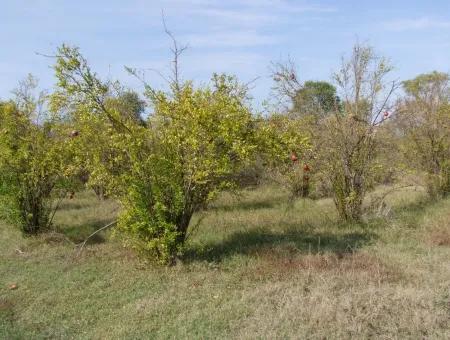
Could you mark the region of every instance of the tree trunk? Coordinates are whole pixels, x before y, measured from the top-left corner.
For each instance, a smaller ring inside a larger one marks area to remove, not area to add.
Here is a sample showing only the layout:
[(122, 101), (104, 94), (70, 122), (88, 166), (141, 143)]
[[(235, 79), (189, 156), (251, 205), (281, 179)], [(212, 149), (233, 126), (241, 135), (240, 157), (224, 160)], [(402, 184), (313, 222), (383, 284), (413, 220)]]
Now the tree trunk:
[(193, 212), (189, 210), (183, 212), (178, 219), (177, 223), (178, 233), (179, 231), (179, 236), (177, 241), (181, 244), (185, 242), (190, 221), (192, 217), (193, 213)]

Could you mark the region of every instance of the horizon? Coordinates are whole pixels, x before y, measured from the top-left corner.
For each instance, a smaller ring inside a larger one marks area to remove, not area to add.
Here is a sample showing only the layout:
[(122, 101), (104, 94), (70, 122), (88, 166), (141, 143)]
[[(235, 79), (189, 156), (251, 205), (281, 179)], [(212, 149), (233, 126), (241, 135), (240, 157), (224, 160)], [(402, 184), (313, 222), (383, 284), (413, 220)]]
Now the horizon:
[(448, 73), (450, 57), (450, 2), (440, 0), (428, 4), (421, 1), (398, 1), (394, 3), (384, 0), (368, 4), (352, 0), (335, 3), (331, 1), (304, 1), (256, 0), (230, 1), (224, 4), (217, 0), (167, 1), (149, 1), (135, 0), (122, 4), (118, 1), (100, 1), (93, 4), (84, 0), (75, 3), (40, 0), (31, 3), (22, 0), (7, 2), (0, 16), (4, 28), (0, 33), (0, 39), (6, 47), (0, 57), (0, 99), (9, 99), (12, 91), (29, 72), (40, 80), (40, 87), (51, 90), (55, 81), (51, 67), (52, 61), (38, 54), (53, 54), (62, 43), (78, 46), (94, 71), (101, 76), (119, 80), (123, 85), (142, 93), (142, 84), (125, 71), (124, 66), (146, 70), (146, 79), (152, 86), (165, 87), (164, 81), (153, 69), (168, 75), (171, 57), (170, 51), (171, 41), (164, 31), (161, 12), (163, 11), (167, 26), (181, 45), (188, 44), (189, 48), (181, 56), (180, 66), (183, 79), (205, 84), (214, 72), (233, 74), (242, 82), (246, 83), (258, 77), (251, 92), (256, 107), (270, 97), (272, 82), (269, 71), (270, 63), (290, 59), (295, 61), (301, 81), (314, 80), (330, 81), (332, 72), (339, 66), (341, 55), (348, 55), (357, 40), (370, 44), (378, 53), (390, 59), (395, 68), (393, 73), (397, 80), (405, 80), (435, 70)]

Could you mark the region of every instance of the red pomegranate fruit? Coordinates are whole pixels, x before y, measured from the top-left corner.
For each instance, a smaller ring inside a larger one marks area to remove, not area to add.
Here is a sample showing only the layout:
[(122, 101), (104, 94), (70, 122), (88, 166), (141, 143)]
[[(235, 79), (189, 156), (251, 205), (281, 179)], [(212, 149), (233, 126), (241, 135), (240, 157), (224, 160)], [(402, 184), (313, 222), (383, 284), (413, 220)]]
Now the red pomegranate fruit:
[(297, 162), (298, 160), (298, 158), (296, 154), (294, 152), (293, 154), (292, 152), (291, 157), (292, 162)]

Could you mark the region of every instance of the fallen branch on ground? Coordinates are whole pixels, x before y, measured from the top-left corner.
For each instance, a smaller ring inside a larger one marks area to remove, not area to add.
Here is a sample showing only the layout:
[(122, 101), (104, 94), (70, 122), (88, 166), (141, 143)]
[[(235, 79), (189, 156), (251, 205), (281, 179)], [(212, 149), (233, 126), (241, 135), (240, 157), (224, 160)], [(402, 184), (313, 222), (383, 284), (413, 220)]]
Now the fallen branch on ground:
[(80, 248), (77, 254), (77, 257), (79, 257), (84, 247), (89, 239), (101, 231), (113, 226), (117, 224), (117, 221), (114, 221), (106, 225), (95, 231), (84, 240), (83, 243), (80, 244)]

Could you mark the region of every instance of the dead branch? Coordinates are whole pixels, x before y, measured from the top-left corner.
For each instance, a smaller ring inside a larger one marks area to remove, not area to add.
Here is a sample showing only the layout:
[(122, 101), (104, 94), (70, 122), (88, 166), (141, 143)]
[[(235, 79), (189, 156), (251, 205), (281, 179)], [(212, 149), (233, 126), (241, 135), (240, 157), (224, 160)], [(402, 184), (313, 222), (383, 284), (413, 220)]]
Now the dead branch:
[(80, 244), (80, 248), (77, 254), (77, 257), (79, 257), (84, 247), (89, 239), (98, 233), (117, 224), (117, 220), (106, 225), (95, 231), (90, 235)]
[(185, 241), (189, 238), (197, 231), (199, 226), (206, 216), (207, 215), (203, 215), (205, 214), (201, 215), (196, 223), (190, 230), (191, 231), (187, 233), (185, 239)]
[(57, 210), (58, 210), (61, 203), (64, 198), (67, 194), (68, 191), (66, 189), (59, 198), (55, 206), (52, 211), (51, 216), (48, 222), (46, 227), (49, 228), (51, 227), (53, 220)]
[(188, 45), (179, 46), (178, 42), (171, 31), (167, 27), (165, 18), (164, 11), (162, 11), (162, 20), (165, 33), (169, 36), (172, 41), (172, 46), (171, 51), (173, 55), (173, 59), (172, 63), (173, 63), (172, 73), (173, 75), (171, 80), (174, 85), (177, 92), (179, 92), (180, 88), (180, 81), (179, 62), (179, 58), (186, 49), (188, 49)]
[(295, 64), (290, 58), (285, 62), (272, 62), (270, 68), (271, 76), (275, 83), (273, 89), (277, 95), (281, 104), (286, 101), (293, 102), (298, 92), (303, 86), (298, 78)]

